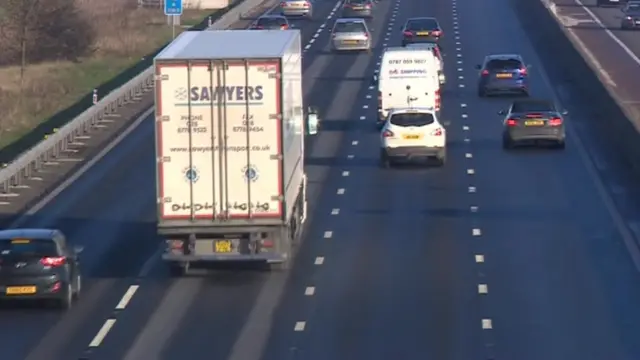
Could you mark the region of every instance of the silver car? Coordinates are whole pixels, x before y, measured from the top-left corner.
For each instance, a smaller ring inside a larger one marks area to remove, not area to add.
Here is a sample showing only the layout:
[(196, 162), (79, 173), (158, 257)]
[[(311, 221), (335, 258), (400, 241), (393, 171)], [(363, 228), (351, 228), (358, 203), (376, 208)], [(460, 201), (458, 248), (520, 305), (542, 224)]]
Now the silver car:
[(309, 18), (312, 18), (313, 14), (313, 4), (311, 0), (283, 0), (280, 4), (280, 8), (282, 16), (301, 16)]
[(354, 50), (367, 51), (371, 51), (371, 35), (364, 19), (358, 18), (341, 18), (336, 20), (332, 32), (332, 48), (337, 51)]
[(341, 18), (342, 17), (348, 18), (353, 17), (372, 18), (373, 16), (374, 0), (345, 0), (343, 6)]

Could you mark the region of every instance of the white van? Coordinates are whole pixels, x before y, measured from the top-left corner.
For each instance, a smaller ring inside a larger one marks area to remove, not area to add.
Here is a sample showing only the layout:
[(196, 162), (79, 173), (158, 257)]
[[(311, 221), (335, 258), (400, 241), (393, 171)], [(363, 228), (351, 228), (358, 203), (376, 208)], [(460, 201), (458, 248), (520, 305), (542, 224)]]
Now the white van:
[(379, 74), (373, 78), (378, 86), (378, 124), (383, 124), (391, 108), (409, 108), (413, 107), (432, 108), (439, 112), (441, 103), (439, 78), (438, 80), (439, 64), (432, 51), (424, 48), (389, 47), (383, 53)]

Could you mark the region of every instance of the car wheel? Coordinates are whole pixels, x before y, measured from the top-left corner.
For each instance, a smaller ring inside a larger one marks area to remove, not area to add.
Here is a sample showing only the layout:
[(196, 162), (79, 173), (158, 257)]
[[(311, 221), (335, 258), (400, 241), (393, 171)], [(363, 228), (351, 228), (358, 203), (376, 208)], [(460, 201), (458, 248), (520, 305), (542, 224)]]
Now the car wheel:
[(311, 12), (309, 12), (306, 17), (307, 17), (308, 20), (313, 20), (313, 13)]
[(73, 304), (73, 289), (71, 284), (69, 283), (63, 291), (63, 292), (58, 300), (58, 307), (63, 310), (66, 310), (71, 308)]
[(175, 263), (171, 262), (173, 263), (169, 263), (169, 271), (171, 276), (176, 277), (181, 277), (187, 275), (189, 271), (189, 266), (190, 266), (188, 262), (183, 264), (184, 263)]
[(390, 168), (392, 164), (389, 158), (384, 151), (381, 151), (380, 158), (380, 164), (382, 168)]
[(503, 149), (512, 149), (514, 146), (513, 141), (509, 138), (503, 135), (502, 144)]
[(439, 153), (437, 157), (438, 165), (440, 166), (444, 166), (446, 163), (446, 151), (443, 151)]

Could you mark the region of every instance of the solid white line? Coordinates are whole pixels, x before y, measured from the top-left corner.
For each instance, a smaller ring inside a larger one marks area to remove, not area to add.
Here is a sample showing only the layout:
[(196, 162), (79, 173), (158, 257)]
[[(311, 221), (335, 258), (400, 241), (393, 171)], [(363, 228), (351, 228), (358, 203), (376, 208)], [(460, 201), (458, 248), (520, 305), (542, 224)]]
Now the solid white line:
[(100, 345), (116, 322), (116, 320), (114, 319), (107, 319), (103, 325), (90, 343), (88, 347), (96, 347), (100, 346)]
[(139, 287), (139, 285), (131, 285), (127, 290), (117, 305), (115, 309), (120, 310), (121, 310), (125, 309), (128, 304), (131, 300), (135, 294)]

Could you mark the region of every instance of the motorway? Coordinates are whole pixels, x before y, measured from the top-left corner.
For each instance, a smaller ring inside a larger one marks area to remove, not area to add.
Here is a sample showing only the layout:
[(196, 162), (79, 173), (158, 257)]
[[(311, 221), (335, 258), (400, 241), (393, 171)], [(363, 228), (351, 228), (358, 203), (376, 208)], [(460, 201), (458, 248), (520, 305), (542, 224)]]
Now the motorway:
[[(622, 194), (633, 194), (631, 174), (602, 148), (607, 144), (591, 142), (590, 129), (570, 127), (566, 151), (528, 150), (505, 152), (501, 149), (499, 110), (507, 107), (510, 99), (478, 99), (474, 66), (490, 52), (520, 52), (531, 65), (532, 95), (562, 100), (573, 118), (589, 117), (592, 109), (575, 95), (569, 103), (557, 94), (558, 85), (547, 77), (542, 63), (507, 0), (381, 0), (371, 23), (375, 45), (374, 54), (333, 55), (328, 50), (329, 32), (336, 15), (334, 1), (318, 0), (315, 22), (298, 22), (303, 34), (305, 95), (308, 104), (319, 106), (326, 123), (322, 133), (307, 148), (307, 170), (310, 180), (311, 221), (291, 272), (226, 271), (180, 279), (170, 278), (156, 256), (161, 240), (155, 234), (153, 121), (150, 116), (119, 145), (39, 213), (30, 226), (57, 226), (67, 233), (73, 243), (84, 245), (85, 293), (76, 307), (66, 314), (26, 307), (0, 309), (2, 359), (138, 359), (310, 360), (399, 359), (640, 360), (640, 286), (638, 241), (629, 227), (640, 212), (636, 198), (628, 197), (624, 207), (615, 199)], [(377, 94), (370, 82), (383, 47), (400, 45), (399, 28), (406, 18), (418, 15), (437, 16), (446, 33), (443, 41), (448, 82), (443, 97), (443, 117), (447, 126), (449, 144), (448, 163), (444, 168), (411, 168), (383, 169), (378, 166), (378, 136), (374, 128)], [(121, 303), (124, 293), (134, 294)]]

